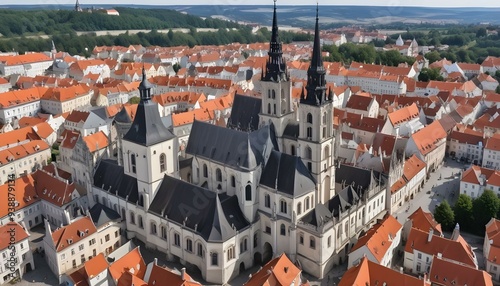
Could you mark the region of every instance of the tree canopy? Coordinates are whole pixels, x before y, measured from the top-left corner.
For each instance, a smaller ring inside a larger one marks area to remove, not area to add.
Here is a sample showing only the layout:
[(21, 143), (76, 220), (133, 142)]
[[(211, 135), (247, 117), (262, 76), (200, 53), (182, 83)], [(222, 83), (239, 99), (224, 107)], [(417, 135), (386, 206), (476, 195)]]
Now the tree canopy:
[(442, 228), (445, 230), (451, 230), (454, 226), (454, 214), (449, 204), (445, 199), (444, 201), (442, 201), (440, 205), (438, 205), (434, 211), (434, 217), (437, 222), (441, 224)]

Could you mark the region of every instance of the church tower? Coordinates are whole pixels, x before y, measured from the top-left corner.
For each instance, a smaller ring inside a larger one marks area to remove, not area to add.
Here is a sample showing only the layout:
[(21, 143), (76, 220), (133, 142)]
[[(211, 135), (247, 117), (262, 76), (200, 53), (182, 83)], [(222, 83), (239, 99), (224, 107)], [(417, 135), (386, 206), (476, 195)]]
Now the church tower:
[(333, 188), (335, 185), (335, 172), (333, 152), (334, 145), (333, 126), (333, 93), (326, 89), (325, 72), (322, 59), (319, 32), (319, 26), (318, 7), (317, 5), (314, 42), (311, 62), (307, 72), (307, 86), (302, 91), (298, 113), (299, 119), (299, 153), (302, 159), (311, 172), (317, 183), (317, 188), (316, 203), (323, 203), (327, 201), (335, 195)]
[(82, 8), (80, 7), (79, 0), (76, 0), (75, 9), (76, 12), (82, 12)]
[(122, 140), (122, 154), (124, 170), (125, 174), (136, 178), (138, 183), (139, 197), (138, 204), (147, 210), (156, 193), (157, 188), (166, 174), (176, 176), (178, 172), (178, 139), (167, 128), (161, 120), (157, 104), (151, 100), (151, 90), (152, 86), (147, 79), (144, 68), (143, 70), (142, 81), (139, 86), (140, 96), (140, 102), (138, 105), (135, 118), (130, 128)]
[(268, 55), (269, 57), (266, 63), (266, 67), (262, 70), (261, 79), (262, 101), (261, 112), (259, 116), (260, 120), (260, 126), (273, 124), (275, 128), (279, 146), (283, 151), (283, 143), (281, 139), (285, 128), (288, 122), (294, 119), (292, 105), (291, 93), (292, 83), (288, 74), (285, 60), (283, 59), (282, 44), (279, 40), (276, 7), (276, 0), (274, 0), (274, 8), (272, 29), (272, 33)]

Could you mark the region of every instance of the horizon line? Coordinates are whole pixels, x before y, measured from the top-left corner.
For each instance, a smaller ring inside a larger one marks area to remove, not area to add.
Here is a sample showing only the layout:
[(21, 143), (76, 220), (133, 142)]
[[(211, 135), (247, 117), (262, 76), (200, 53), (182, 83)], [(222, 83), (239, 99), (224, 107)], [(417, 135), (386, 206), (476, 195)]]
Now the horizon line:
[[(457, 9), (467, 8), (480, 9), (485, 9), (483, 8), (492, 9), (496, 9), (500, 10), (500, 7), (496, 6), (480, 6), (482, 7), (474, 6), (428, 6), (406, 5), (372, 5), (352, 4), (348, 5), (330, 4), (318, 5), (321, 6), (330, 6), (347, 7), (351, 6), (362, 7), (370, 7), (393, 8), (434, 8)], [(188, 4), (190, 5), (182, 4), (173, 5), (165, 4), (122, 4), (100, 3), (90, 3), (88, 4), (80, 5), (81, 7), (90, 6), (95, 6), (102, 5), (118, 7), (139, 6), (162, 6), (166, 7), (177, 6), (240, 6), (266, 6), (273, 7), (273, 4), (240, 4), (236, 5), (214, 4)], [(0, 8), (7, 6), (74, 6), (74, 4), (0, 4)], [(317, 7), (313, 4), (285, 4), (277, 6), (277, 8), (281, 7), (294, 6)]]

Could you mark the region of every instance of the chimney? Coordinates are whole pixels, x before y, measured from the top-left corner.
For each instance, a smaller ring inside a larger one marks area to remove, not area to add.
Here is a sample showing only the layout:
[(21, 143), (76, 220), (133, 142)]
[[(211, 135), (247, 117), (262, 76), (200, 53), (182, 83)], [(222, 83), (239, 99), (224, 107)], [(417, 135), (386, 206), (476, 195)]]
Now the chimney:
[(155, 256), (154, 261), (154, 265), (158, 265), (157, 262), (157, 258)]
[(183, 268), (181, 270), (181, 280), (184, 281), (185, 281), (185, 274), (186, 270), (187, 269)]
[(431, 242), (433, 234), (433, 230), (434, 229), (430, 228), (428, 236), (427, 242)]
[(460, 228), (458, 223), (456, 223), (456, 225), (453, 231), (451, 238), (452, 240), (456, 241), (460, 235)]
[(403, 274), (403, 267), (400, 267), (399, 271), (400, 269), (400, 274)]

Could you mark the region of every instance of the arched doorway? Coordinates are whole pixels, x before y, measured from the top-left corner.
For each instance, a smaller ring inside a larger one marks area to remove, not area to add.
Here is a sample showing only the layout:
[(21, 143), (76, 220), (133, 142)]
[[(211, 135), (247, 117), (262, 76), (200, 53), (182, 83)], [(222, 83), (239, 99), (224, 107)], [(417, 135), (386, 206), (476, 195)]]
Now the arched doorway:
[(246, 270), (245, 267), (244, 262), (241, 262), (239, 268), (239, 272), (240, 274), (244, 272)]
[(263, 263), (265, 264), (271, 260), (273, 255), (273, 249), (271, 245), (267, 242), (264, 244), (263, 259)]
[(261, 265), (262, 263), (262, 256), (260, 252), (256, 252), (254, 255), (254, 265)]

